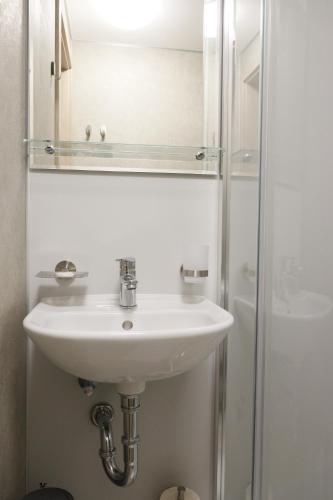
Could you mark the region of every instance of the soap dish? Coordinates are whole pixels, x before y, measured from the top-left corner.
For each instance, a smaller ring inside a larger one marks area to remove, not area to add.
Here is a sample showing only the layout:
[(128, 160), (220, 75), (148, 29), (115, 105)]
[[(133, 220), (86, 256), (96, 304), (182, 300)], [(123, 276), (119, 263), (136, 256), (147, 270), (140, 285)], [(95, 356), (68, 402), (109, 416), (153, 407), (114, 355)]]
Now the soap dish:
[(87, 277), (89, 273), (85, 271), (83, 272), (77, 272), (75, 264), (73, 262), (64, 260), (58, 263), (55, 267), (55, 271), (41, 271), (36, 274), (36, 278), (46, 278), (63, 279), (67, 279), (82, 278)]

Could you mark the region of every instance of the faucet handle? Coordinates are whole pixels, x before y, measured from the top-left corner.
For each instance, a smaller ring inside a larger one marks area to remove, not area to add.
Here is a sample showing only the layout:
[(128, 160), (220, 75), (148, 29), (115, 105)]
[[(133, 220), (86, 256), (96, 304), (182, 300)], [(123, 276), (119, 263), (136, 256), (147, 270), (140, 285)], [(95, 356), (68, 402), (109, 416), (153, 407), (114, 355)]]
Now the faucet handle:
[(131, 275), (135, 277), (136, 273), (135, 264), (136, 263), (135, 258), (131, 257), (125, 257), (121, 258), (115, 260), (119, 262), (120, 262), (120, 276)]
[(123, 282), (127, 290), (136, 290), (138, 282), (135, 277), (131, 274), (126, 274), (123, 278)]

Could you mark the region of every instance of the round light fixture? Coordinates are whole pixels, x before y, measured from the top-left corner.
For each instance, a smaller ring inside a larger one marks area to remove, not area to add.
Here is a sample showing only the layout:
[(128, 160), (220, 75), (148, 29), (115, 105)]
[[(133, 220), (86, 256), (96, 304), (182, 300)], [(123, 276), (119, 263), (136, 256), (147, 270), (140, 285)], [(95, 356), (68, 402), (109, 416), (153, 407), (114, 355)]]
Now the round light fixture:
[(108, 19), (109, 23), (116, 28), (122, 30), (138, 30), (148, 25), (157, 18), (161, 10), (161, 0), (106, 0), (108, 1), (103, 3), (104, 9), (103, 16)]

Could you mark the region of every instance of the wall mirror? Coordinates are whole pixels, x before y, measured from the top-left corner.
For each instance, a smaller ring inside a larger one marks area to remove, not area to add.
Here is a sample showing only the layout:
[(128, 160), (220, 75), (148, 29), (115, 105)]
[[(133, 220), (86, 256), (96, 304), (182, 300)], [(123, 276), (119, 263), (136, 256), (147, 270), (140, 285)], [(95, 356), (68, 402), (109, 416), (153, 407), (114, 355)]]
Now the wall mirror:
[(130, 171), (149, 171), (211, 175), (217, 173), (222, 154), (220, 146), (221, 45), (221, 0), (29, 0), (29, 94), (30, 116), (28, 145), (31, 168)]

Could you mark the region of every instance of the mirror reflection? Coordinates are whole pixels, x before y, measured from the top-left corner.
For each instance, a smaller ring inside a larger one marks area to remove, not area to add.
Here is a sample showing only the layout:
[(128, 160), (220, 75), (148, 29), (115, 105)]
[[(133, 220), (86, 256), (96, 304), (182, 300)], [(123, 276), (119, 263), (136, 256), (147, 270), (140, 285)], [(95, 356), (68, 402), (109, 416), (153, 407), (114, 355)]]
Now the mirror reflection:
[(66, 141), (197, 147), (219, 146), (220, 108), (220, 25), (219, 20), (220, 4), (218, 0), (93, 0), (30, 0), (30, 53), (31, 87), (30, 102), (32, 110), (31, 139)]

